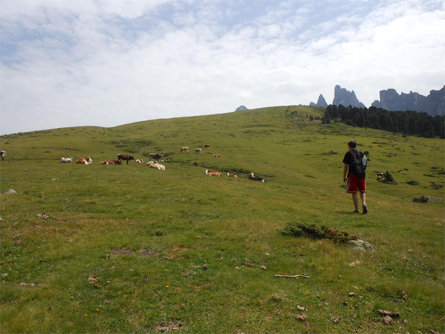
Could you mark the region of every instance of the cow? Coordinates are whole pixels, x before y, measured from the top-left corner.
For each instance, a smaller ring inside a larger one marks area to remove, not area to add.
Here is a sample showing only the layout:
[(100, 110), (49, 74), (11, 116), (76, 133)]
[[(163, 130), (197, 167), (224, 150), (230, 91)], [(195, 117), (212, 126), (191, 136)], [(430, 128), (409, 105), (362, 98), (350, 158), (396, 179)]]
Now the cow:
[(222, 176), (222, 174), (220, 172), (216, 171), (209, 171), (207, 168), (205, 171), (206, 175), (213, 176)]
[(159, 170), (164, 170), (165, 172), (165, 165), (160, 164), (156, 161), (157, 162), (153, 161), (149, 161), (146, 165), (152, 168), (157, 168)]
[(0, 156), (2, 161), (6, 161), (5, 160), (6, 151), (0, 151)]
[(237, 178), (237, 175), (232, 173), (227, 172), (227, 176), (230, 177)]
[(152, 159), (157, 160), (162, 158), (163, 156), (163, 154), (161, 153), (149, 153), (149, 155)]
[(140, 164), (144, 162), (143, 159), (136, 159), (135, 162)]
[(76, 160), (76, 164), (83, 164), (87, 165), (92, 163), (93, 161), (89, 156), (87, 157), (83, 157)]
[(61, 157), (60, 162), (61, 163), (72, 163), (72, 159), (73, 159), (72, 157), (70, 158)]
[(197, 148), (196, 150), (195, 148), (195, 153), (202, 153), (202, 149), (201, 148)]
[(128, 166), (128, 162), (131, 160), (134, 160), (134, 157), (130, 155), (123, 154), (118, 154), (117, 156), (119, 161), (120, 160), (125, 160)]
[(222, 155), (220, 154), (213, 154), (213, 157), (220, 158), (221, 158)]
[(188, 152), (189, 151), (189, 147), (185, 146), (184, 146), (180, 148), (180, 152)]
[(264, 179), (260, 177), (256, 177), (253, 172), (251, 173), (250, 173), (248, 177), (250, 180), (263, 182), (264, 184), (265, 180)]
[(208, 148), (212, 145), (208, 144), (204, 144), (203, 146), (204, 148)]
[(105, 160), (100, 163), (103, 165), (119, 165), (121, 164), (121, 160)]

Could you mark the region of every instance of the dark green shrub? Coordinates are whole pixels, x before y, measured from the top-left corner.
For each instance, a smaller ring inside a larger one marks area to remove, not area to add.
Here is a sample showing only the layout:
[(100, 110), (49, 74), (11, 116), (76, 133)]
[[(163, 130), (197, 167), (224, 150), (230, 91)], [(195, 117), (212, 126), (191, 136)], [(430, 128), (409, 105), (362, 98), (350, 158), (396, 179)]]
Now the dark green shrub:
[(299, 237), (305, 236), (314, 239), (328, 239), (334, 242), (339, 243), (345, 243), (351, 240), (357, 239), (354, 235), (350, 235), (349, 233), (325, 226), (320, 227), (312, 224), (307, 224), (295, 222), (289, 222), (287, 224), (282, 232), (283, 235), (287, 235)]
[(389, 184), (397, 184), (397, 183), (394, 178), (391, 174), (390, 172), (386, 171), (383, 178), (382, 182)]
[(423, 195), (419, 198), (415, 198), (414, 197), (413, 202), (424, 203), (428, 202), (429, 198), (426, 196)]
[(317, 225), (311, 225), (295, 222), (288, 222), (283, 231), (282, 230), (282, 234), (300, 237), (301, 236), (308, 236), (315, 239), (320, 239), (324, 237), (323, 232), (321, 228), (316, 226)]
[(429, 182), (431, 183), (431, 187), (436, 190), (437, 190), (443, 187), (443, 184), (439, 184), (434, 182)]

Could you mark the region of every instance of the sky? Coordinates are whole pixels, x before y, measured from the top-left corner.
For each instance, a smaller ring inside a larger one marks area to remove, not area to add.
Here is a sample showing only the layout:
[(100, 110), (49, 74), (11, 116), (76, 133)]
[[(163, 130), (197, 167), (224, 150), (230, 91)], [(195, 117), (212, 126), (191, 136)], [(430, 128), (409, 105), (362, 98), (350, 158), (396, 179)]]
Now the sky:
[(379, 97), (379, 90), (393, 88), (400, 93), (414, 91), (427, 96), (432, 89), (439, 90), (445, 83), (445, 0), (130, 0), (0, 0), (0, 135), (5, 134), (74, 126), (98, 126), (109, 127), (145, 120), (232, 112), (241, 104), (250, 109), (270, 106), (308, 104), (322, 94), (328, 103), (332, 103), (335, 85), (354, 91), (361, 102), (368, 106)]

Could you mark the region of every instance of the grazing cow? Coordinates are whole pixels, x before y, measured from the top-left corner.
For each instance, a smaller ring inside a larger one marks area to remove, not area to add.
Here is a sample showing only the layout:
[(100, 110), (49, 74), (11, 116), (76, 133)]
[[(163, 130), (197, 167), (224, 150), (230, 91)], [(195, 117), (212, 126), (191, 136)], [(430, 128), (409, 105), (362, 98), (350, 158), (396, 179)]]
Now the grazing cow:
[(213, 154), (213, 157), (220, 158), (221, 158), (222, 155), (220, 154)]
[(153, 161), (149, 161), (146, 165), (152, 168), (157, 168), (159, 170), (164, 170), (165, 172), (165, 165), (160, 164), (156, 161), (157, 162)]
[(210, 146), (210, 144), (204, 144), (203, 147), (205, 148), (209, 148)]
[(85, 157), (77, 159), (76, 164), (83, 164), (87, 165), (92, 163), (93, 161), (89, 156), (87, 157)]
[(101, 164), (104, 165), (119, 165), (121, 164), (121, 160), (104, 160), (106, 161), (102, 161)]
[(253, 172), (251, 173), (250, 173), (248, 177), (250, 180), (263, 182), (264, 184), (265, 180), (264, 179), (260, 177), (256, 177)]
[(130, 155), (123, 154), (118, 154), (117, 156), (119, 161), (120, 160), (125, 160), (128, 166), (128, 162), (131, 160), (134, 160), (134, 157)]
[(2, 161), (6, 160), (5, 159), (6, 151), (0, 151), (0, 156)]
[(70, 158), (61, 157), (60, 162), (61, 163), (72, 163), (72, 157)]
[(227, 172), (227, 176), (230, 177), (237, 178), (237, 175), (232, 173)]
[(136, 163), (140, 163), (140, 164), (144, 162), (143, 159), (136, 159), (135, 161)]
[(180, 152), (188, 152), (189, 151), (189, 147), (185, 146), (184, 146), (180, 148)]
[(403, 173), (404, 171), (405, 170), (401, 169), (396, 172), (400, 173)]
[(162, 158), (163, 156), (163, 154), (161, 153), (149, 153), (149, 156), (153, 159), (157, 160)]
[(377, 172), (377, 176), (376, 180), (383, 180), (384, 178), (385, 173), (381, 172)]
[(222, 176), (222, 174), (220, 172), (216, 171), (209, 171), (207, 168), (205, 171), (206, 175), (213, 176)]
[(197, 148), (196, 150), (195, 148), (195, 153), (202, 153), (202, 149), (201, 148)]

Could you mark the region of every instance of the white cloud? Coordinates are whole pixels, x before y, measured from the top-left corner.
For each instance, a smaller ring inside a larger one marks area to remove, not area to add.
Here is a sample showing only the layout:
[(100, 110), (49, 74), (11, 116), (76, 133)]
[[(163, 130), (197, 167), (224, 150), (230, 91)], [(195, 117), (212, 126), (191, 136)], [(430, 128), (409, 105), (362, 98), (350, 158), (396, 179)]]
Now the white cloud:
[[(141, 120), (166, 117), (228, 112), (243, 104), (251, 108), (272, 105), (307, 104), (322, 92), (328, 102), (332, 101), (335, 83), (355, 91), (359, 99), (368, 105), (377, 98), (379, 89), (395, 88), (399, 91), (415, 91), (427, 95), (430, 89), (441, 89), (445, 75), (445, 43), (440, 31), (445, 31), (445, 13), (442, 1), (382, 1), (376, 6), (366, 0), (353, 7), (349, 1), (335, 16), (330, 11), (342, 2), (332, 1), (322, 13), (311, 1), (287, 1), (246, 18), (235, 20), (237, 13), (233, 7), (221, 8), (228, 2), (220, 1), (197, 2), (193, 0), (185, 1), (84, 1), (77, 3), (43, 0), (30, 1), (20, 0), (16, 6), (10, 1), (0, 15), (0, 40), (16, 36), (11, 42), (16, 46), (11, 63), (0, 63), (2, 118), (2, 133), (76, 125), (93, 125), (110, 126)], [(27, 7), (21, 13), (18, 5)], [(37, 38), (31, 34), (38, 31)], [(224, 24), (229, 19), (233, 24)]]

